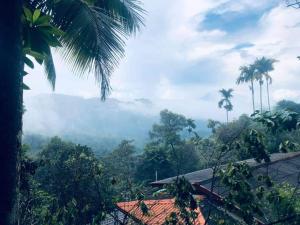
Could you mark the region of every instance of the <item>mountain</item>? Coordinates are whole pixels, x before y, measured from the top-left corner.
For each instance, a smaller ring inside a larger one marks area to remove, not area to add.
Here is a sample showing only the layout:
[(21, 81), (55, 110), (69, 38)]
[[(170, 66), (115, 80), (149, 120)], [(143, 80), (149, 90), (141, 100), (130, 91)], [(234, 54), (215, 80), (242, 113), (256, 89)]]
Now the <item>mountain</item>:
[[(48, 137), (59, 136), (70, 141), (90, 146), (97, 152), (111, 151), (121, 140), (125, 139), (134, 140), (137, 147), (142, 148), (148, 138), (148, 133), (154, 123), (159, 121), (159, 111), (151, 101), (147, 99), (139, 99), (129, 102), (120, 101), (116, 99), (109, 99), (104, 102), (97, 98), (93, 98), (87, 99), (79, 97), (54, 94), (33, 96), (25, 98), (24, 130), (24, 142), (30, 144), (35, 148), (41, 147), (35, 143), (45, 143)], [(201, 134), (206, 136), (209, 132), (204, 121), (196, 121)]]

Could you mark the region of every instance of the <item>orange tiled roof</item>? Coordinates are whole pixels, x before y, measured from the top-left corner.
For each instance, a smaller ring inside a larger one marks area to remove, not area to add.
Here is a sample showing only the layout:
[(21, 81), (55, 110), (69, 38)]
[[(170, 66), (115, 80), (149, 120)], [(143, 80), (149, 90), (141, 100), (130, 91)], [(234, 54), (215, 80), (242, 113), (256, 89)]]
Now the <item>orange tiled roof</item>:
[[(139, 206), (139, 202), (137, 201), (125, 202), (121, 202), (117, 203), (117, 205), (120, 210), (141, 222), (148, 225), (162, 225), (165, 221), (167, 217), (169, 217), (172, 212), (179, 213), (179, 211), (175, 206), (174, 204), (175, 200), (173, 199), (164, 199), (162, 200), (145, 200), (144, 202), (147, 206), (149, 210), (148, 215), (144, 215), (141, 210)], [(198, 216), (197, 220), (195, 221), (195, 225), (203, 225), (205, 222), (204, 218), (200, 210), (197, 210)]]

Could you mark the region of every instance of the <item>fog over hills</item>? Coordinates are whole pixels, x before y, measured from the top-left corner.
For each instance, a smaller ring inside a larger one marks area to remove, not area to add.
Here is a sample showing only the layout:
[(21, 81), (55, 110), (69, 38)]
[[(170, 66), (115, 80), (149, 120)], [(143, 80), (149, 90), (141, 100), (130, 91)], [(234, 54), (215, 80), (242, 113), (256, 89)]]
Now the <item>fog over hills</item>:
[[(54, 136), (59, 136), (76, 143), (84, 144), (92, 147), (95, 151), (100, 152), (109, 151), (117, 145), (121, 140), (125, 139), (134, 140), (136, 145), (140, 148), (144, 145), (148, 138), (148, 133), (154, 123), (159, 121), (159, 110), (149, 99), (139, 99), (129, 102), (120, 101), (115, 99), (109, 99), (103, 102), (98, 98), (93, 98), (87, 99), (79, 97), (54, 94), (47, 94), (30, 97), (25, 98), (24, 128), (25, 142), (30, 143), (38, 137), (42, 139)], [(207, 135), (209, 131), (206, 127), (206, 121), (196, 121), (197, 125), (197, 129), (201, 135)]]

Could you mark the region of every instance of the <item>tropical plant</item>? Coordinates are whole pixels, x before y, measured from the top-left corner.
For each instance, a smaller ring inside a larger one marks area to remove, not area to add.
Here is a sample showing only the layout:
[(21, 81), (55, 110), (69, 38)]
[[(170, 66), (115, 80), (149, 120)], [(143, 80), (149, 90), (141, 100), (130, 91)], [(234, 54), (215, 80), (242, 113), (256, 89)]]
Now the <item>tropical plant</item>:
[(114, 0), (110, 1), (96, 0), (27, 0), (23, 1), (17, 0), (11, 0), (1, 9), (0, 24), (1, 29), (0, 33), (1, 41), (0, 46), (1, 50), (0, 57), (0, 75), (1, 79), (0, 90), (0, 102), (3, 106), (0, 110), (0, 150), (0, 182), (7, 185), (1, 185), (0, 194), (0, 213), (3, 224), (12, 224), (10, 219), (13, 210), (17, 172), (16, 167), (18, 151), (20, 150), (21, 142), (23, 102), (22, 98), (23, 88), (28, 89), (23, 83), (24, 63), (28, 66), (33, 68), (34, 64), (28, 56), (32, 56), (38, 63), (44, 65), (48, 79), (54, 88), (55, 84), (55, 70), (50, 47), (58, 48), (63, 57), (72, 67), (73, 71), (81, 76), (87, 72), (94, 72), (94, 76), (101, 89), (101, 96), (103, 100), (110, 90), (109, 79), (114, 69), (118, 64), (119, 60), (124, 54), (125, 39), (130, 35), (138, 31), (143, 23), (143, 11), (138, 0)]
[(233, 96), (232, 94), (233, 90), (234, 89), (227, 89), (229, 90), (223, 89), (222, 89), (219, 91), (222, 97), (222, 98), (218, 103), (219, 108), (224, 108), (226, 112), (226, 115), (227, 123), (229, 122), (228, 113), (233, 110), (233, 106), (230, 100)]
[(247, 65), (249, 66), (244, 66), (240, 67), (240, 74), (236, 82), (238, 85), (242, 83), (246, 83), (250, 82), (250, 88), (252, 96), (252, 102), (253, 112), (255, 112), (255, 100), (254, 89), (255, 71), (255, 67), (252, 65)]
[(272, 77), (268, 73), (274, 70), (274, 63), (278, 61), (276, 60), (271, 58), (261, 57), (263, 58), (256, 59), (256, 60), (254, 63), (254, 67), (255, 67), (257, 72), (256, 74), (256, 78), (259, 82), (260, 88), (260, 95), (261, 113), (262, 111), (262, 90), (263, 78), (265, 78), (266, 82), (267, 93), (268, 103), (268, 107), (270, 112), (271, 110), (270, 103), (269, 86), (272, 82)]

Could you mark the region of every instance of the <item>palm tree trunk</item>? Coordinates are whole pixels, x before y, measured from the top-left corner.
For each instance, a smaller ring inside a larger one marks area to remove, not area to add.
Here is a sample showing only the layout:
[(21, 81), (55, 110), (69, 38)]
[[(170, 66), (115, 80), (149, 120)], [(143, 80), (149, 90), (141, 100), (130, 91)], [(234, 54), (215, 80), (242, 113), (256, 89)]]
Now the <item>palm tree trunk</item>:
[(227, 125), (229, 122), (228, 110), (226, 110), (226, 111)]
[(255, 99), (254, 92), (254, 86), (252, 78), (251, 81), (251, 85), (252, 99), (253, 113), (255, 112), (255, 100), (254, 97)]
[(21, 26), (22, 0), (1, 1), (0, 14), (0, 97), (0, 180), (0, 225), (10, 225), (14, 223), (14, 206), (16, 198), (17, 166), (17, 156), (21, 146), (22, 112), (22, 84), (21, 61), (22, 57), (21, 34)]
[(268, 79), (266, 80), (267, 86), (267, 91), (268, 103), (269, 111), (271, 111), (270, 102), (269, 89), (269, 80)]
[(263, 112), (262, 99), (262, 82), (260, 79), (259, 83), (260, 87), (260, 108), (261, 112), (260, 110), (261, 114)]

